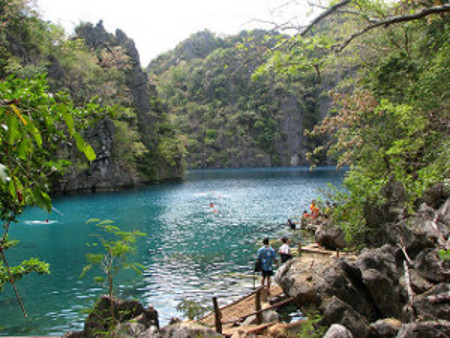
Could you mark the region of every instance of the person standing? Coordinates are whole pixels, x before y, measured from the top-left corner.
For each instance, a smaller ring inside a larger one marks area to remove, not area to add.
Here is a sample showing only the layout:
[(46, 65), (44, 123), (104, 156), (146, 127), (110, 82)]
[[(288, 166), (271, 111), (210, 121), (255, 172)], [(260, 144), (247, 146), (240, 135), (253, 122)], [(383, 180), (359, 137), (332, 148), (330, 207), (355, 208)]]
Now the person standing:
[(258, 251), (258, 258), (261, 263), (261, 275), (262, 273), (261, 285), (264, 289), (265, 281), (267, 286), (268, 292), (270, 295), (271, 280), (271, 276), (273, 276), (273, 272), (272, 265), (274, 263), (278, 264), (276, 257), (276, 253), (274, 249), (269, 245), (269, 238), (263, 238), (263, 245)]
[(283, 245), (280, 247), (278, 252), (280, 253), (281, 262), (282, 264), (288, 260), (292, 258), (292, 254), (291, 254), (289, 245), (290, 243), (290, 239), (287, 237), (282, 237), (282, 239)]

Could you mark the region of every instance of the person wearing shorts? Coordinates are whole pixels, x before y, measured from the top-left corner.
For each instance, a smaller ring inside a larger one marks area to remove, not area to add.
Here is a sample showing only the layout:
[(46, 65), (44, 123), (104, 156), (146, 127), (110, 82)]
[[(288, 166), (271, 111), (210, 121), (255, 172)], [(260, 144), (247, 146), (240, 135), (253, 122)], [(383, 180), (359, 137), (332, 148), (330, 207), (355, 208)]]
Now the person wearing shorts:
[(258, 258), (261, 262), (261, 275), (262, 273), (261, 285), (264, 289), (265, 283), (270, 294), (271, 281), (271, 277), (274, 273), (273, 274), (272, 264), (274, 263), (278, 264), (276, 257), (276, 253), (274, 249), (269, 245), (269, 238), (264, 238), (263, 243), (264, 245), (258, 251)]

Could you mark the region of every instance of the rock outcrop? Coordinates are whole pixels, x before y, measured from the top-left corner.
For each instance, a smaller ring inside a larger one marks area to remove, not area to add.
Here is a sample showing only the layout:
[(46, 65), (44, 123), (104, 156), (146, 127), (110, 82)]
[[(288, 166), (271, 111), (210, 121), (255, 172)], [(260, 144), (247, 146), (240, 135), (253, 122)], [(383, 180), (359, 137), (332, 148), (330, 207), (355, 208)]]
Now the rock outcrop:
[[(384, 245), (377, 248), (366, 249), (356, 258), (343, 257), (326, 262), (299, 257), (282, 266), (277, 272), (275, 280), (288, 296), (295, 296), (297, 305), (306, 315), (312, 311), (319, 312), (322, 317), (321, 324), (329, 327), (335, 324), (340, 324), (349, 330), (354, 337), (399, 337), (445, 337), (448, 333), (448, 327), (450, 319), (450, 262), (442, 260), (436, 247), (449, 245), (442, 240), (450, 237), (450, 198), (442, 199), (442, 194), (429, 194), (438, 197), (428, 197), (433, 202), (433, 206), (422, 204), (417, 213), (407, 218), (403, 218), (390, 207), (388, 217), (390, 234), (385, 236)], [(409, 284), (415, 296), (412, 304)], [(397, 201), (401, 200), (401, 192), (397, 195)], [(413, 319), (417, 320), (413, 323), (409, 323)]]

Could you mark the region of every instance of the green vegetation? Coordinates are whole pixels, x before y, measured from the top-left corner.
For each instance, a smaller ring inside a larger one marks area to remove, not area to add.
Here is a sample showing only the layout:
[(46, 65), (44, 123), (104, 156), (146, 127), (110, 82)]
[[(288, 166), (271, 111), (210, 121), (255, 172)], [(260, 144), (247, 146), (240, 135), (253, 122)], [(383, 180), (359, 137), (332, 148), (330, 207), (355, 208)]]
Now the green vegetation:
[[(321, 63), (327, 67), (338, 62), (348, 62), (359, 70), (351, 78), (342, 81), (333, 94), (335, 109), (309, 134), (315, 136), (330, 134), (329, 147), (320, 147), (310, 154), (311, 159), (325, 151), (337, 160), (338, 166), (347, 165), (351, 167), (344, 183), (347, 192), (337, 194), (336, 198), (342, 202), (335, 215), (336, 219), (346, 232), (350, 241), (356, 244), (367, 243), (376, 229), (367, 224), (368, 211), (375, 208), (381, 213), (382, 207), (388, 197), (383, 192), (387, 185), (395, 183), (404, 191), (405, 199), (402, 203), (407, 212), (414, 211), (424, 192), (434, 184), (448, 181), (450, 174), (449, 91), (449, 18), (445, 15), (431, 15), (421, 20), (411, 20), (408, 18), (438, 6), (431, 3), (425, 6), (401, 2), (389, 6), (378, 3), (362, 3), (355, 1), (346, 6), (347, 11), (357, 10), (358, 15), (334, 13), (328, 20), (344, 22), (331, 30), (319, 33), (341, 54), (326, 54)], [(370, 28), (379, 21), (389, 22), (389, 17), (397, 16), (398, 24), (377, 30)], [(357, 44), (350, 44), (356, 32), (362, 32)], [(309, 42), (314, 45), (313, 38)]]
[(135, 244), (138, 238), (147, 235), (138, 231), (128, 232), (122, 231), (115, 225), (113, 221), (109, 220), (90, 219), (87, 223), (93, 223), (105, 234), (97, 237), (101, 243), (93, 243), (88, 245), (93, 248), (101, 246), (101, 253), (89, 253), (85, 256), (89, 264), (85, 266), (80, 277), (84, 277), (90, 270), (96, 266), (106, 275), (106, 279), (102, 276), (95, 276), (94, 280), (101, 284), (105, 283), (107, 287), (109, 297), (113, 300), (114, 294), (114, 278), (119, 271), (130, 269), (137, 273), (141, 273), (142, 265), (134, 262), (130, 263), (128, 260), (130, 255), (135, 253)]
[(268, 60), (268, 51), (273, 48), (279, 36), (262, 31), (244, 32), (238, 35), (220, 39), (207, 31), (193, 35), (181, 43), (172, 51), (160, 56), (147, 67), (149, 75), (156, 85), (159, 94), (168, 111), (168, 117), (174, 122), (178, 133), (186, 139), (187, 159), (189, 166), (194, 168), (215, 167), (264, 166), (290, 165), (292, 156), (299, 156), (305, 164), (305, 153), (319, 143), (302, 138), (303, 130), (314, 126), (321, 119), (320, 102), (325, 100), (320, 96), (324, 89), (314, 71), (309, 71), (284, 74), (270, 70), (253, 77), (254, 71)]
[(183, 313), (189, 320), (194, 320), (202, 318), (205, 314), (212, 311), (213, 310), (211, 307), (207, 307), (203, 306), (197, 302), (186, 298), (187, 299), (184, 299), (177, 305), (176, 310)]

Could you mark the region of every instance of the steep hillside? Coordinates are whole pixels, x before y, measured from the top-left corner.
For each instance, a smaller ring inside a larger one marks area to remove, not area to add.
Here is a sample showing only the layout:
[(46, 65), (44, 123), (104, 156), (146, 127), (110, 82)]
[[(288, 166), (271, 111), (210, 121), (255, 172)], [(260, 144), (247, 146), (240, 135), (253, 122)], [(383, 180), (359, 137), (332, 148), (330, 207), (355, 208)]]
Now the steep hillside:
[(308, 163), (304, 155), (320, 144), (321, 140), (304, 139), (303, 132), (320, 122), (330, 106), (327, 91), (334, 86), (334, 78), (328, 73), (318, 75), (313, 69), (293, 74), (283, 74), (270, 70), (254, 77), (254, 72), (268, 60), (267, 51), (275, 46), (278, 36), (263, 31), (243, 32), (236, 36), (220, 38), (206, 31), (193, 35), (178, 45), (174, 50), (159, 57), (150, 63), (147, 70), (180, 134), (188, 140), (187, 162), (190, 167), (197, 168), (228, 167), (286, 166)]

